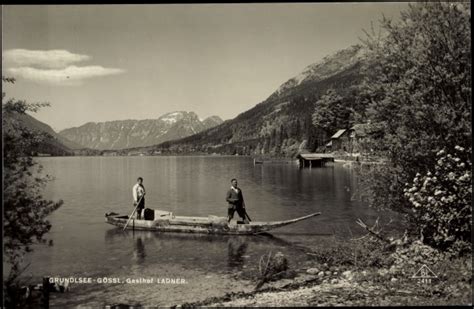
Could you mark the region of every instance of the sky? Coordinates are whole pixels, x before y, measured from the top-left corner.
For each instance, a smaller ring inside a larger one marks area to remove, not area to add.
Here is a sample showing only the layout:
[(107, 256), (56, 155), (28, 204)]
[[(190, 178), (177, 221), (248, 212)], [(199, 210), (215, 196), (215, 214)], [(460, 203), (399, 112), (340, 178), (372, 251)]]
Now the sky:
[(364, 37), (362, 29), (370, 29), (371, 22), (377, 25), (383, 14), (387, 17), (397, 19), (408, 3), (390, 2), (379, 3), (221, 4), (79, 5), (2, 6), (2, 75), (16, 77), (15, 85), (3, 85), (7, 96), (34, 102), (48, 102), (52, 105), (32, 115), (57, 131), (86, 123), (130, 119), (153, 119), (172, 111), (194, 111), (202, 118), (218, 114), (224, 120), (233, 118), (263, 101), (285, 82), (325, 56), (360, 42), (359, 38)]

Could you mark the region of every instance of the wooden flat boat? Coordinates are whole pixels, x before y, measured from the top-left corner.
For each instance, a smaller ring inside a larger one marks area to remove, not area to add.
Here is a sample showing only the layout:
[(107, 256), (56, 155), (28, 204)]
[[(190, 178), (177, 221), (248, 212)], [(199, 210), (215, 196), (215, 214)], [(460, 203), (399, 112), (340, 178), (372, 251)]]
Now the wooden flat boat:
[[(211, 216), (205, 217), (176, 216), (171, 212), (159, 210), (155, 210), (154, 220), (140, 220), (132, 218), (127, 226), (127, 229), (144, 230), (164, 232), (202, 233), (207, 234), (251, 235), (263, 233), (273, 229), (301, 221), (321, 214), (320, 212), (314, 213), (301, 217), (289, 220), (281, 221), (258, 222), (254, 221), (247, 223), (231, 221), (229, 224), (226, 217)], [(114, 213), (107, 213), (105, 216), (105, 221), (110, 224), (123, 228), (129, 219), (129, 215), (122, 215)]]

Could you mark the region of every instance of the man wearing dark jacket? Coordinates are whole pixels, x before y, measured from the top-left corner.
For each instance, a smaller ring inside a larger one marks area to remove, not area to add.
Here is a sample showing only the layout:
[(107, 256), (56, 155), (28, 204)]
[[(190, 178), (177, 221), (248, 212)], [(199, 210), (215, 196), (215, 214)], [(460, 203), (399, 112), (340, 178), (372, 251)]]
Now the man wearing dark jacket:
[(228, 203), (228, 222), (230, 222), (234, 215), (234, 213), (236, 210), (238, 214), (242, 219), (244, 222), (245, 220), (245, 204), (243, 196), (242, 191), (237, 185), (238, 185), (237, 181), (235, 178), (231, 180), (231, 187), (228, 191), (226, 196), (226, 200)]

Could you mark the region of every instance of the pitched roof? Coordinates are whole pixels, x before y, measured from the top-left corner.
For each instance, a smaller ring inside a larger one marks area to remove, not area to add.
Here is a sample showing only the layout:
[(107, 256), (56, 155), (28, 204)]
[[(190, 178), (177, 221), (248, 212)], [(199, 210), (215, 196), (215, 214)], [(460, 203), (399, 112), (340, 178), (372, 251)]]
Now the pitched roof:
[(341, 129), (337, 131), (331, 138), (332, 139), (336, 139), (340, 137), (340, 136), (346, 132), (346, 129)]

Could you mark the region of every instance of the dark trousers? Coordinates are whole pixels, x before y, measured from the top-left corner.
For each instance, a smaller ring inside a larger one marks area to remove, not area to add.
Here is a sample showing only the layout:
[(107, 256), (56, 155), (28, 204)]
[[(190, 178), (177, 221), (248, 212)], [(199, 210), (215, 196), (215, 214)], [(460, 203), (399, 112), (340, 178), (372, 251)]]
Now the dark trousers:
[(228, 208), (228, 220), (230, 223), (230, 221), (233, 217), (236, 210), (238, 214), (242, 219), (243, 220), (245, 220), (245, 210), (243, 207), (234, 205)]
[(141, 217), (142, 212), (145, 207), (145, 198), (143, 197), (142, 196), (141, 201), (139, 197), (140, 202), (138, 203), (140, 204), (138, 204), (136, 212), (137, 212), (137, 219), (140, 219)]

